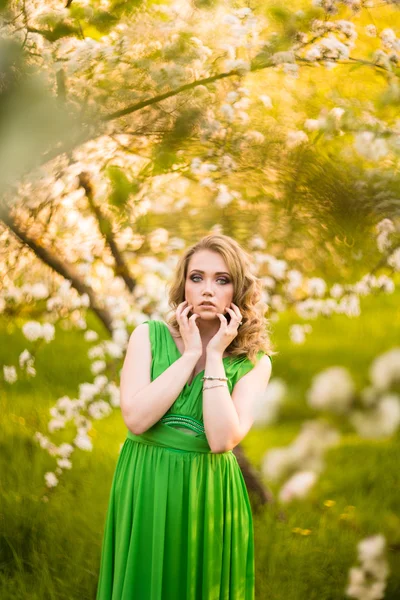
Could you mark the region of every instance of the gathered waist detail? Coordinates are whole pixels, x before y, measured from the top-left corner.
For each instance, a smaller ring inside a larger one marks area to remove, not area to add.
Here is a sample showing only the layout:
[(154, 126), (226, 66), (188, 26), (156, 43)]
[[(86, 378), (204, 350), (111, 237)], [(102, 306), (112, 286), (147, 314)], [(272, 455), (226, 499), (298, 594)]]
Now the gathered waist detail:
[[(127, 438), (140, 443), (168, 448), (177, 450), (202, 453), (212, 453), (207, 440), (205, 433), (200, 431), (197, 436), (189, 435), (181, 430), (175, 428), (160, 420), (147, 430), (141, 434), (135, 434), (128, 430)], [(231, 449), (224, 454), (232, 453)]]
[(189, 416), (170, 413), (163, 416), (160, 420), (161, 422), (171, 426), (176, 425), (186, 427), (199, 434), (206, 433), (203, 424), (199, 421)]

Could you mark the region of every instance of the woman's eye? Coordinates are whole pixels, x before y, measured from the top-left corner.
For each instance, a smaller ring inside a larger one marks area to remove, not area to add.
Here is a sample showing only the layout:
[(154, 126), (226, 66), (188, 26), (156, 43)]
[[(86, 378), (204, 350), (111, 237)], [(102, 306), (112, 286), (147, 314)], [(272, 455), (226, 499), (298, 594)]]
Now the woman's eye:
[[(225, 285), (226, 284), (230, 281), (224, 278), (218, 278), (217, 281), (223, 281)], [(197, 278), (201, 279), (201, 276), (197, 275), (194, 275), (189, 278), (194, 281)]]

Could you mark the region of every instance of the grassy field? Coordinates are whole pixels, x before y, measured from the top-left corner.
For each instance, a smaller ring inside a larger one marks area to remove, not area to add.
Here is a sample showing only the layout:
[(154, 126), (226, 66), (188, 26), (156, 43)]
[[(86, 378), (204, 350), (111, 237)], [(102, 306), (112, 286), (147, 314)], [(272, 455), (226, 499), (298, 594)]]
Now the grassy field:
[[(95, 599), (103, 528), (110, 486), (120, 445), (125, 439), (126, 429), (117, 409), (110, 418), (94, 422), (95, 429), (91, 431), (95, 448), (93, 452), (76, 451), (72, 457), (74, 468), (64, 474), (58, 487), (48, 492), (49, 502), (39, 500), (45, 490), (43, 473), (54, 468), (54, 460), (32, 439), (35, 431), (46, 432), (50, 408), (61, 395), (76, 397), (79, 382), (92, 380), (86, 353), (89, 346), (78, 332), (66, 332), (58, 329), (55, 341), (40, 350), (36, 361), (37, 375), (34, 379), (0, 387), (0, 442), (1, 446), (0, 531), (1, 556), (0, 593), (1, 600)], [(256, 600), (333, 600), (344, 598), (349, 568), (357, 563), (357, 542), (366, 536), (381, 533), (386, 537), (391, 572), (385, 596), (389, 600), (400, 599), (400, 498), (398, 482), (400, 434), (389, 440), (361, 441), (346, 424), (335, 421), (336, 426), (341, 425), (342, 441), (326, 454), (326, 468), (307, 499), (283, 507), (276, 503), (254, 513), (256, 553)], [(375, 356), (400, 343), (400, 293), (362, 298), (362, 316), (354, 319), (338, 316), (311, 321), (313, 330), (304, 346), (291, 345), (287, 335), (289, 325), (301, 321), (293, 314), (284, 315), (273, 326), (273, 338), (279, 354), (274, 359), (273, 376), (281, 377), (289, 384), (290, 396), (283, 409), (278, 423), (263, 430), (252, 430), (243, 442), (247, 455), (258, 467), (267, 448), (288, 445), (299, 431), (302, 421), (317, 416), (307, 407), (304, 397), (313, 375), (325, 367), (340, 365), (348, 367), (359, 387), (367, 384), (369, 364)], [(6, 323), (3, 319), (0, 323), (0, 364), (16, 364), (20, 352), (27, 346), (20, 331), (21, 323)], [(97, 328), (94, 319), (89, 327)]]

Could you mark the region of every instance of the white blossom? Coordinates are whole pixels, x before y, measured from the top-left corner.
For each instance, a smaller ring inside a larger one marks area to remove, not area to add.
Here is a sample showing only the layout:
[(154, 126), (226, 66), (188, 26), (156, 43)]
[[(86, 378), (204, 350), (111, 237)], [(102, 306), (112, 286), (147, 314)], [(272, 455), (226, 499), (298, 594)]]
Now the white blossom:
[(106, 352), (110, 357), (115, 358), (119, 358), (123, 356), (123, 347), (121, 347), (121, 345), (109, 340), (105, 340), (104, 343), (104, 348)]
[(276, 279), (283, 279), (284, 276), (286, 272), (288, 265), (288, 264), (285, 260), (272, 258), (269, 262), (268, 267), (270, 275)]
[(337, 443), (339, 439), (339, 433), (327, 423), (321, 420), (304, 421), (301, 426), (301, 430), (299, 434), (289, 446), (281, 448), (272, 448), (264, 455), (262, 463), (262, 471), (266, 478), (270, 480), (275, 480), (289, 476), (295, 472), (301, 470), (308, 470), (320, 473), (323, 468), (323, 456), (327, 448), (331, 447)]
[(274, 378), (269, 383), (266, 389), (257, 397), (257, 401), (255, 402), (254, 423), (254, 427), (264, 427), (274, 422), (277, 417), (279, 409), (287, 392), (287, 387), (285, 383), (282, 379)]
[(379, 438), (388, 437), (394, 434), (397, 430), (400, 424), (400, 398), (395, 394), (389, 394), (379, 399), (378, 404), (370, 410), (365, 412), (355, 411), (349, 417), (350, 421), (357, 431), (360, 436), (366, 438)]
[(6, 382), (11, 384), (18, 380), (17, 379), (17, 373), (15, 368), (12, 364), (11, 366), (4, 365), (3, 368), (3, 372), (4, 378)]
[(264, 105), (265, 108), (272, 108), (273, 106), (270, 96), (263, 94), (264, 95), (260, 95), (259, 98)]
[(96, 341), (98, 338), (98, 333), (92, 330), (87, 330), (84, 335), (84, 339), (87, 341)]
[(51, 433), (57, 430), (63, 429), (65, 426), (65, 420), (60, 418), (58, 419), (52, 419), (48, 424), (48, 429)]
[(32, 361), (33, 358), (29, 351), (26, 348), (19, 356), (19, 366), (23, 369), (25, 365), (28, 361)]
[(104, 358), (105, 354), (104, 346), (100, 345), (90, 347), (87, 354), (90, 359), (99, 358)]
[(108, 403), (103, 400), (99, 400), (90, 404), (88, 408), (88, 412), (91, 417), (95, 419), (101, 419), (107, 416), (112, 412), (112, 408)]
[(347, 595), (358, 600), (381, 600), (384, 598), (387, 578), (389, 574), (389, 566), (385, 556), (385, 551), (386, 541), (383, 535), (379, 534), (364, 539), (359, 542), (357, 547), (358, 551), (358, 559), (360, 563), (360, 567), (352, 567), (349, 571), (349, 579), (347, 587), (345, 591)]
[(375, 359), (371, 365), (369, 373), (372, 384), (377, 389), (381, 391), (387, 391), (395, 383), (400, 381), (400, 347), (395, 347), (390, 350), (382, 354)]
[(316, 473), (312, 471), (301, 471), (294, 474), (282, 487), (279, 492), (279, 498), (283, 503), (287, 503), (297, 498), (300, 499), (306, 497), (309, 491), (316, 481), (317, 477)]
[(261, 250), (266, 248), (266, 242), (261, 236), (256, 234), (250, 239), (248, 243), (250, 248), (255, 249), (261, 249)]
[(74, 444), (79, 448), (86, 451), (91, 451), (93, 447), (92, 443), (90, 439), (87, 435), (82, 434), (78, 434), (75, 438), (74, 440)]
[(308, 279), (307, 284), (309, 293), (311, 296), (315, 296), (320, 297), (324, 296), (326, 291), (327, 285), (325, 281), (321, 278), (316, 277)]
[(349, 294), (342, 298), (339, 303), (337, 312), (345, 314), (350, 317), (355, 317), (359, 316), (361, 312), (360, 305), (360, 301), (358, 295), (354, 294)]
[(377, 35), (377, 31), (375, 25), (371, 24), (370, 24), (365, 27), (365, 33), (370, 37), (376, 37)]
[(22, 327), (22, 331), (24, 335), (28, 340), (33, 341), (37, 340), (38, 338), (42, 337), (42, 326), (39, 322), (35, 321), (27, 321)]
[(372, 131), (365, 131), (364, 132), (360, 132), (355, 135), (355, 149), (359, 154), (369, 160), (377, 161), (388, 153), (389, 149), (385, 140), (376, 136)]
[(250, 72), (250, 64), (248, 61), (241, 59), (234, 59), (236, 60), (227, 59), (224, 64), (226, 72), (237, 71), (239, 75), (240, 74), (246, 74), (249, 70)]
[(311, 387), (306, 393), (308, 404), (313, 408), (319, 410), (327, 410), (341, 414), (347, 412), (352, 404), (355, 393), (355, 385), (348, 370), (343, 367), (331, 367), (319, 373), (313, 377)]
[(55, 326), (50, 323), (44, 323), (42, 326), (42, 336), (45, 340), (47, 342), (51, 341), (54, 339), (55, 331)]
[(331, 287), (330, 291), (330, 295), (334, 298), (338, 298), (342, 296), (344, 292), (344, 289), (342, 285), (336, 283)]
[(83, 384), (79, 384), (79, 398), (85, 402), (92, 400), (94, 396), (98, 393), (98, 386), (92, 383), (81, 383)]
[(215, 202), (218, 206), (223, 207), (230, 203), (233, 200), (234, 196), (229, 190), (226, 184), (220, 183), (222, 184), (218, 184), (218, 194), (215, 200)]
[(72, 467), (72, 462), (67, 458), (59, 458), (61, 459), (57, 459), (57, 463), (60, 468), (65, 469), (71, 469)]
[(396, 271), (400, 271), (400, 248), (398, 248), (388, 257), (387, 261), (389, 265), (393, 267)]
[(120, 405), (120, 389), (113, 382), (109, 382), (106, 390), (109, 394), (110, 398), (110, 403), (112, 407), (119, 407)]
[(97, 360), (99, 361), (94, 361), (91, 365), (91, 369), (92, 373), (96, 374), (102, 371), (106, 368), (106, 362), (102, 360)]
[(290, 326), (289, 332), (289, 336), (292, 342), (296, 344), (303, 344), (306, 339), (306, 333), (310, 333), (312, 330), (311, 324), (294, 324)]
[(308, 141), (308, 137), (306, 133), (304, 131), (298, 130), (294, 130), (288, 132), (286, 140), (286, 143), (289, 148), (293, 148), (299, 145)]
[(52, 488), (50, 487), (55, 487), (58, 483), (59, 481), (54, 472), (46, 472), (45, 475), (45, 479), (47, 487)]
[(45, 284), (38, 282), (31, 286), (30, 292), (33, 297), (37, 300), (43, 299), (47, 297), (49, 295), (49, 291), (48, 288)]
[(71, 444), (67, 443), (62, 443), (58, 448), (57, 454), (63, 458), (68, 458), (71, 454), (73, 452), (74, 448)]
[(326, 126), (326, 119), (322, 118), (317, 118), (319, 119), (308, 119), (304, 122), (304, 126), (306, 130), (312, 131), (316, 131), (322, 129)]

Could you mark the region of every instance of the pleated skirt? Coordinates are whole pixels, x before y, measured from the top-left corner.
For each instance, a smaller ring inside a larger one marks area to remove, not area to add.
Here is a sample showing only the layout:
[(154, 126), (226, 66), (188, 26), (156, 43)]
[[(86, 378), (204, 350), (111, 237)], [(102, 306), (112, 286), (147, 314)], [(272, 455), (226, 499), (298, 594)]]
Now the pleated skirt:
[[(119, 455), (112, 483), (104, 530), (100, 569), (96, 600), (254, 600), (254, 557), (253, 524), (250, 502), (241, 470), (232, 451), (220, 454), (161, 446), (129, 432)], [(166, 434), (178, 437), (188, 448), (196, 439), (183, 433), (173, 433)]]

